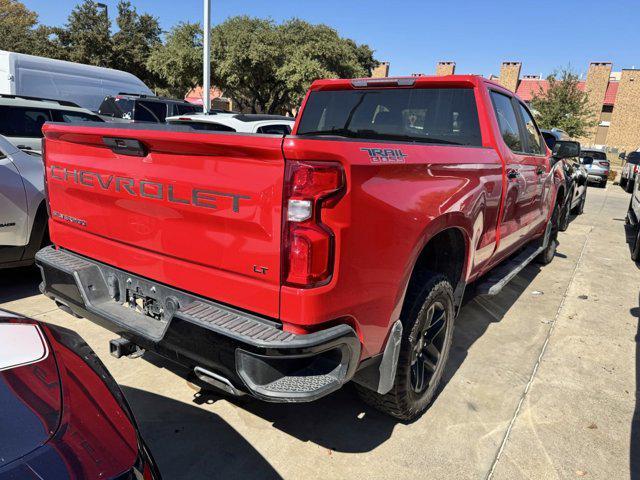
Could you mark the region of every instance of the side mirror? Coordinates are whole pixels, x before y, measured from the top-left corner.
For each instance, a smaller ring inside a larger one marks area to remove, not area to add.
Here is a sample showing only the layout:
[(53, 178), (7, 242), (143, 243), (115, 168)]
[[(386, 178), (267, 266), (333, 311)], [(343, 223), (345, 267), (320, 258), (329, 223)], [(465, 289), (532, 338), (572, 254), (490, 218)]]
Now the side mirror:
[(553, 157), (558, 160), (568, 158), (572, 158), (579, 157), (580, 153), (580, 143), (578, 142), (566, 140), (557, 140), (554, 146), (552, 153)]
[(626, 153), (624, 152), (623, 152), (619, 154), (618, 158), (622, 159), (623, 161), (626, 157)]

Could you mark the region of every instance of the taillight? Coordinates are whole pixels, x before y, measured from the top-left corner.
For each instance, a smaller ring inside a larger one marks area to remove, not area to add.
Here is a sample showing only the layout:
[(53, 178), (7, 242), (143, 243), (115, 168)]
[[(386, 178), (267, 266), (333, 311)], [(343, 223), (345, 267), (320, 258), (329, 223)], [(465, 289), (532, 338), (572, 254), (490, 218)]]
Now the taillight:
[(634, 165), (634, 175), (638, 173), (639, 169), (639, 166), (638, 165)]
[(322, 222), (322, 211), (335, 205), (345, 191), (345, 177), (343, 168), (339, 163), (294, 161), (287, 162), (284, 197), (285, 201), (284, 226), (283, 278), (285, 284), (305, 288), (319, 286), (329, 281), (333, 272), (334, 236), (330, 228)]

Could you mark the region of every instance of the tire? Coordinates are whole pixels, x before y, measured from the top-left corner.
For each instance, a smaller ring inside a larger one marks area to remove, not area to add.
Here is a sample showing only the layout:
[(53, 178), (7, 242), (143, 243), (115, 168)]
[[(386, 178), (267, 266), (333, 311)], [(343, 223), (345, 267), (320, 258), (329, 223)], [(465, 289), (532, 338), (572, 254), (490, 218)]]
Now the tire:
[(631, 255), (631, 259), (637, 263), (640, 258), (640, 225), (637, 227), (635, 240), (633, 248)]
[(558, 229), (558, 224), (560, 213), (559, 211), (561, 208), (557, 203), (553, 211), (552, 215), (549, 221), (551, 224), (551, 230), (547, 247), (537, 256), (536, 261), (541, 264), (544, 265), (550, 264), (555, 255), (558, 243), (557, 239)]
[(575, 215), (579, 215), (583, 214), (584, 210), (584, 206), (586, 201), (586, 199), (587, 190), (586, 187), (580, 199), (580, 201), (571, 211), (571, 213)]
[(443, 275), (428, 272), (424, 276), (424, 280), (407, 294), (401, 318), (403, 325), (403, 333), (395, 379), (392, 389), (387, 394), (381, 394), (356, 384), (356, 388), (362, 400), (377, 409), (400, 420), (407, 421), (413, 420), (422, 414), (432, 402), (440, 384), (448, 358), (452, 341), (455, 313), (453, 297), (453, 289), (449, 280)]
[(599, 187), (602, 188), (606, 188), (607, 182), (607, 178), (603, 178), (599, 183)]
[(632, 193), (634, 188), (634, 180), (629, 180), (626, 182), (625, 191), (628, 193)]
[(624, 190), (626, 190), (627, 183), (627, 179), (622, 177), (619, 183), (620, 187)]
[(568, 228), (569, 224), (570, 208), (570, 203), (572, 196), (572, 191), (570, 194), (569, 200), (566, 205), (562, 208), (560, 216), (558, 222), (558, 231), (565, 232)]

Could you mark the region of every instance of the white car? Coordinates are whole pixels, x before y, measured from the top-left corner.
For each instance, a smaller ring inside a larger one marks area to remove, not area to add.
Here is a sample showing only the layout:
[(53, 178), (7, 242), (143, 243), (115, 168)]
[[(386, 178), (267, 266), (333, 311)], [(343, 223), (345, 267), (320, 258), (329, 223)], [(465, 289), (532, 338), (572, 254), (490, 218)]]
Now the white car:
[(212, 114), (198, 114), (174, 116), (166, 119), (167, 123), (175, 125), (186, 125), (198, 130), (236, 132), (263, 134), (267, 134), (286, 135), (291, 133), (295, 120), (294, 118), (290, 117), (274, 115), (250, 114), (232, 113), (214, 113)]
[(31, 265), (34, 261), (35, 253), (48, 243), (47, 224), (48, 219), (44, 191), (44, 175), (42, 159), (40, 153), (30, 150), (22, 150), (16, 147), (0, 134), (0, 269), (4, 268)]
[(13, 95), (0, 94), (0, 134), (17, 147), (37, 151), (41, 150), (42, 127), (45, 122), (63, 122), (67, 123), (87, 121), (104, 122), (99, 116), (71, 102)]

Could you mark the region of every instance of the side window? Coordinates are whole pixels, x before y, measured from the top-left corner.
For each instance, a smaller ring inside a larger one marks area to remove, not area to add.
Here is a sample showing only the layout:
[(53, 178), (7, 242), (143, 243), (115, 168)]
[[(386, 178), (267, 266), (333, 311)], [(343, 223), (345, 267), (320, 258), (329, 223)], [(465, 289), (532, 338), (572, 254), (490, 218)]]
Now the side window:
[(525, 134), (527, 137), (527, 153), (538, 155), (544, 154), (544, 149), (542, 144), (541, 135), (529, 111), (521, 104), (519, 105), (525, 128)]
[(510, 97), (496, 92), (491, 91), (491, 97), (495, 112), (499, 125), (502, 137), (508, 147), (515, 152), (523, 152), (523, 142), (521, 138), (516, 114)]
[(144, 101), (137, 101), (134, 116), (134, 120), (146, 122), (164, 123), (167, 113), (167, 104), (162, 102)]
[(12, 107), (4, 106), (0, 108), (0, 134), (11, 137), (43, 138), (42, 127), (46, 121), (51, 121), (51, 116), (49, 110), (18, 107)]
[(286, 135), (291, 133), (291, 128), (289, 125), (279, 124), (275, 124), (269, 125), (262, 126), (257, 129), (257, 133), (262, 134), (267, 134)]
[(78, 122), (96, 122), (94, 121), (102, 122), (102, 119), (100, 117), (82, 112), (66, 111), (58, 110), (54, 110), (53, 115), (54, 121), (59, 122), (69, 123)]

